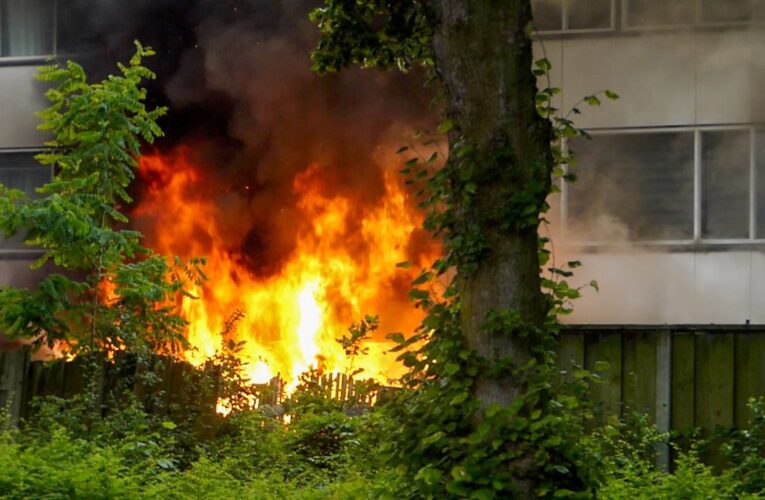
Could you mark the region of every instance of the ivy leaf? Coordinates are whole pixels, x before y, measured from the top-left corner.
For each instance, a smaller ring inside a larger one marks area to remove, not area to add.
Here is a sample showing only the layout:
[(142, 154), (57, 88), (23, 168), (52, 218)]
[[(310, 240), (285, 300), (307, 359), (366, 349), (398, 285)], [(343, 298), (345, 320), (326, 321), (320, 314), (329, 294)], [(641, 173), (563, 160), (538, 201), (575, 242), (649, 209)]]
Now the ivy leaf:
[(454, 122), (450, 119), (446, 119), (439, 124), (437, 128), (437, 132), (440, 134), (444, 134), (450, 131), (454, 126)]
[(460, 393), (453, 397), (451, 401), (450, 400), (450, 405), (455, 406), (459, 405), (466, 401), (469, 397), (469, 393), (467, 392), (460, 392)]

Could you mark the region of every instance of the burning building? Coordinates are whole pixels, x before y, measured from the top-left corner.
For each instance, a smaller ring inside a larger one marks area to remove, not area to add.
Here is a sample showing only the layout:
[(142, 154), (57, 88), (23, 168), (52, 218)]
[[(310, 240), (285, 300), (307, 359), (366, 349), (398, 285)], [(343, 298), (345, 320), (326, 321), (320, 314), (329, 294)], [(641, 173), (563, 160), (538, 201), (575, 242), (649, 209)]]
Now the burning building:
[[(420, 319), (405, 296), (413, 272), (395, 268), (403, 260), (425, 267), (439, 250), (419, 228), (420, 216), (398, 177), (395, 151), (414, 129), (432, 126), (426, 94), (416, 76), (348, 73), (321, 78), (311, 74), (308, 56), (314, 37), (305, 17), (307, 2), (181, 1), (90, 2), (83, 0), (0, 0), (0, 182), (30, 192), (53, 175), (31, 159), (46, 138), (35, 130), (35, 111), (44, 107), (43, 88), (32, 79), (37, 66), (52, 55), (83, 54), (97, 75), (136, 37), (159, 50), (153, 65), (160, 77), (153, 91), (174, 110), (164, 125), (169, 137), (142, 158), (142, 171), (131, 216), (150, 246), (165, 254), (208, 255), (210, 283), (198, 293), (203, 299), (182, 304), (190, 321), (191, 362), (213, 353), (227, 316), (240, 309), (247, 315), (240, 328), (254, 380), (262, 380), (279, 373), (291, 376), (312, 364), (325, 363), (329, 369), (342, 368), (342, 352), (333, 339), (364, 314), (380, 314), (381, 332), (412, 329)], [(565, 146), (575, 152), (577, 183), (565, 184), (552, 201), (552, 231), (556, 260), (581, 260), (576, 282), (598, 281), (600, 292), (586, 290), (567, 323), (610, 326), (608, 332), (567, 345), (576, 361), (589, 366), (599, 348), (617, 366), (619, 389), (607, 394), (607, 404), (620, 405), (631, 397), (656, 408), (656, 420), (669, 427), (669, 395), (677, 379), (672, 362), (686, 339), (671, 332), (708, 325), (765, 325), (765, 253), (765, 107), (758, 91), (763, 78), (761, 2), (753, 0), (534, 0), (537, 55), (553, 63), (548, 84), (562, 89), (554, 104), (564, 114), (577, 107), (576, 124), (589, 132), (593, 140), (578, 139)], [(15, 240), (0, 241), (0, 285), (23, 285), (35, 280), (26, 268), (37, 252)], [(395, 374), (379, 336), (368, 369), (379, 377)], [(586, 110), (580, 99), (605, 88), (622, 98)], [(646, 366), (651, 380), (639, 394), (625, 383), (637, 366)], [(655, 331), (656, 325), (666, 325), (647, 350), (632, 345), (641, 337), (621, 333)], [(725, 351), (732, 367), (747, 348), (736, 338)], [(706, 344), (691, 340), (698, 361)], [(672, 407), (688, 403), (674, 397)]]

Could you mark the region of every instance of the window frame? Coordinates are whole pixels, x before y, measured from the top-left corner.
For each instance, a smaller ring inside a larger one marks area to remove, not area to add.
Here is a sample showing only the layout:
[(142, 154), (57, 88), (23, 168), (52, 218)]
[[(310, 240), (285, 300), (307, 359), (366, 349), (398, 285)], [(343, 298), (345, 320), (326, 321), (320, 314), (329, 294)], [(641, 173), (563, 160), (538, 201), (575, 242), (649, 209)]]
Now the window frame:
[[(43, 252), (41, 249), (27, 246), (22, 246), (18, 248), (4, 248), (0, 246), (0, 259), (15, 256), (33, 256), (41, 254)], [(46, 148), (36, 147), (30, 147), (28, 148), (0, 148), (0, 155), (9, 154), (27, 153), (33, 155), (46, 151)], [(49, 170), (49, 183), (54, 179), (54, 170), (53, 166), (49, 166), (39, 165), (39, 168), (44, 168)], [(1, 233), (0, 235), (0, 240), (4, 239)]]
[[(572, 238), (568, 232), (569, 216), (569, 182), (562, 178), (560, 185), (560, 237), (564, 245), (595, 249), (600, 247), (637, 246), (666, 248), (671, 247), (679, 247), (685, 249), (689, 247), (719, 247), (749, 245), (753, 244), (759, 246), (765, 245), (765, 234), (757, 235), (757, 184), (760, 168), (765, 172), (765, 158), (761, 158), (758, 166), (758, 133), (761, 141), (765, 141), (765, 125), (751, 123), (650, 127), (596, 128), (587, 130), (588, 135), (597, 136), (650, 133), (693, 132), (693, 231), (691, 239), (667, 240), (648, 239), (644, 240), (615, 241)], [(702, 233), (702, 215), (703, 194), (702, 133), (717, 131), (749, 131), (749, 172), (748, 207), (749, 225), (747, 238), (714, 238), (704, 237)], [(563, 140), (562, 147), (564, 152), (568, 152), (568, 140)], [(563, 173), (568, 173), (568, 165), (563, 164)]]

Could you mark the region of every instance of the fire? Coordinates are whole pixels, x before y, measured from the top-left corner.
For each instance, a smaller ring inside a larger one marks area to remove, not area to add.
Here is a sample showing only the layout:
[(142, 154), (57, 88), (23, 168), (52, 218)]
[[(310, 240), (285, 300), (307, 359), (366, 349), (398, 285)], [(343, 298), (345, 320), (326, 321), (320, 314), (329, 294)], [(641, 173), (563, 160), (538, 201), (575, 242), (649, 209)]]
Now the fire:
[[(337, 339), (366, 314), (380, 314), (380, 331), (369, 345), (369, 353), (355, 364), (364, 368), (363, 375), (384, 382), (402, 372), (383, 334), (392, 331), (413, 331), (422, 316), (406, 299), (406, 291), (418, 268), (428, 265), (439, 251), (432, 242), (426, 250), (413, 249), (413, 237), (420, 231), (421, 219), (394, 170), (383, 171), (384, 191), (377, 204), (361, 209), (351, 195), (338, 192), (325, 177), (326, 170), (319, 164), (309, 165), (292, 179), (290, 195), (295, 198), (292, 217), (280, 220), (295, 225), (289, 228), (296, 236), (277, 269), (254, 273), (243, 248), (244, 228), (233, 242), (230, 229), (240, 220), (245, 227), (249, 208), (243, 203), (215, 203), (214, 184), (192, 160), (193, 152), (188, 148), (180, 148), (170, 154), (153, 154), (141, 157), (141, 174), (144, 186), (139, 202), (132, 214), (146, 234), (146, 245), (161, 253), (185, 257), (206, 256), (209, 281), (193, 293), (198, 299), (184, 298), (180, 308), (189, 322), (187, 339), (193, 348), (184, 354), (195, 365), (214, 355), (221, 345), (221, 333), (227, 320), (236, 309), (245, 312), (234, 333), (237, 340), (247, 341), (242, 356), (252, 382), (263, 383), (278, 375), (295, 384), (299, 374), (312, 367), (335, 373), (349, 372), (354, 361), (347, 359)], [(414, 269), (397, 269), (397, 262), (412, 260)]]

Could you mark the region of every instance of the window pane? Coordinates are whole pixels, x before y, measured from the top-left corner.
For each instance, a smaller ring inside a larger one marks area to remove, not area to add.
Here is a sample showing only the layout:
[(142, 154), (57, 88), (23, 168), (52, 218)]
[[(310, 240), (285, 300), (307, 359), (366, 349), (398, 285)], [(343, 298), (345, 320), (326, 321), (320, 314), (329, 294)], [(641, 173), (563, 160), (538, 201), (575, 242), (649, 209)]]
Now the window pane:
[(0, 33), (2, 37), (2, 56), (31, 56), (53, 54), (53, 16), (54, 0), (5, 0), (0, 4), (3, 8), (1, 19)]
[[(4, 153), (0, 155), (0, 182), (8, 187), (21, 190), (30, 195), (37, 196), (35, 189), (51, 181), (51, 168), (42, 166), (33, 159), (34, 153)], [(0, 249), (21, 248), (26, 247), (21, 243), (22, 238), (18, 235), (10, 239), (4, 239), (0, 232)]]
[(691, 24), (695, 22), (695, 8), (696, 0), (669, 0), (665, 1), (647, 0), (628, 0), (626, 5), (627, 11), (627, 25), (634, 27), (687, 24)]
[(562, 0), (532, 0), (532, 9), (534, 24), (537, 31), (558, 31), (562, 29)]
[(572, 142), (571, 148), (577, 160), (573, 171), (579, 179), (570, 185), (568, 200), (570, 238), (576, 240), (604, 240), (633, 239), (638, 240), (691, 239), (693, 230), (693, 133), (687, 132), (667, 133), (613, 134), (593, 136), (593, 140), (578, 139)]
[(713, 23), (720, 22), (738, 22), (751, 20), (753, 15), (753, 4), (752, 0), (701, 0), (701, 17), (703, 22)]
[(702, 236), (706, 238), (749, 238), (749, 174), (750, 152), (749, 131), (702, 132)]
[(606, 29), (611, 27), (611, 8), (612, 4), (611, 0), (569, 0), (568, 7), (568, 29)]

